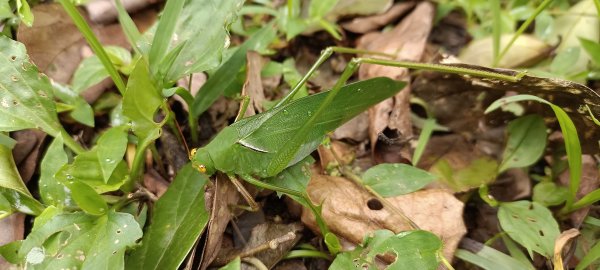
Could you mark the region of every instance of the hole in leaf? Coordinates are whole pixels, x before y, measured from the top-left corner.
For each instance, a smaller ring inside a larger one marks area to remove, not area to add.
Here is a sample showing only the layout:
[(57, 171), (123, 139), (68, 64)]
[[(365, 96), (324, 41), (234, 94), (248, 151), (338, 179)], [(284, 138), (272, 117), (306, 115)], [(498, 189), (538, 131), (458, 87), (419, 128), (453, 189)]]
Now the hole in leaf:
[(534, 205), (532, 204), (529, 205), (529, 210), (533, 210), (534, 209)]
[(539, 230), (540, 237), (541, 235), (543, 237), (544, 236), (544, 232), (541, 230)]
[(11, 61), (15, 61), (17, 57), (13, 55), (12, 57), (11, 55)]
[(367, 203), (368, 208), (372, 210), (379, 210), (383, 209), (383, 205), (378, 199), (372, 198)]
[(122, 233), (122, 230), (121, 229), (117, 229), (116, 232), (118, 234)]
[(520, 219), (519, 218), (516, 214), (512, 214), (512, 217), (516, 219)]

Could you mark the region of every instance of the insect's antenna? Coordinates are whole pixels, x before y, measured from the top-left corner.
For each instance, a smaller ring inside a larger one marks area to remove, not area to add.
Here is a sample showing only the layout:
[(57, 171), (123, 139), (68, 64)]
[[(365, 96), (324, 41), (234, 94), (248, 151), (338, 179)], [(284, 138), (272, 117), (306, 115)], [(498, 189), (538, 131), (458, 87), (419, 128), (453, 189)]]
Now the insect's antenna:
[(172, 119), (174, 120), (173, 122), (181, 139), (182, 139), (183, 144), (189, 156), (190, 150), (188, 146), (185, 138), (183, 134), (180, 126), (176, 118)]

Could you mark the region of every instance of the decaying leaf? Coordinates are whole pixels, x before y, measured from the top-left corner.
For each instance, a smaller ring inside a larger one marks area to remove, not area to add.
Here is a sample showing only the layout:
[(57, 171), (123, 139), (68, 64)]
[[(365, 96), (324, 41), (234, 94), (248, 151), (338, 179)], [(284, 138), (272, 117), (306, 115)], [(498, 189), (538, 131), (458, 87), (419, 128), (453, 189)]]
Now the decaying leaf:
[(262, 105), (265, 100), (264, 90), (263, 89), (261, 77), (261, 72), (263, 64), (262, 58), (260, 54), (254, 51), (248, 51), (246, 56), (247, 62), (246, 76), (246, 80), (244, 83), (242, 91), (242, 95), (246, 95), (250, 98), (250, 102), (245, 114), (245, 116), (250, 116), (260, 112), (264, 111), (263, 105)]
[[(511, 48), (504, 56), (498, 64), (498, 67), (507, 68), (528, 67), (547, 57), (551, 50), (551, 46), (531, 35), (523, 34), (516, 39)], [(471, 42), (461, 53), (460, 58), (464, 63), (483, 66), (492, 66), (494, 61), (493, 56), (493, 39), (491, 36)], [(506, 34), (501, 37), (500, 47), (504, 48), (512, 38), (512, 35)]]
[[(396, 60), (407, 60), (418, 61), (421, 59), (429, 33), (431, 29), (434, 15), (434, 8), (432, 4), (428, 2), (422, 2), (416, 6), (414, 11), (392, 30), (387, 32), (364, 37), (359, 42), (358, 48), (387, 53), (395, 56)], [(410, 110), (409, 106), (410, 88), (409, 85), (394, 97), (393, 101), (394, 105), (390, 106), (391, 101), (382, 102), (369, 110), (371, 115), (370, 139), (372, 143), (372, 150), (375, 149), (377, 138), (382, 131), (388, 127), (393, 130), (397, 130), (403, 137), (408, 137), (412, 136), (412, 124), (410, 120)], [(359, 78), (364, 79), (382, 76), (386, 76), (398, 80), (408, 81), (408, 73), (406, 69), (376, 65), (362, 65), (359, 70)], [(388, 115), (389, 107), (393, 107)]]
[(386, 25), (404, 14), (408, 11), (415, 6), (415, 2), (401, 2), (393, 5), (393, 6), (383, 13), (369, 16), (361, 17), (354, 18), (354, 19), (341, 25), (346, 30), (357, 33), (361, 33), (363, 34), (374, 30)]
[(555, 241), (554, 252), (553, 260), (555, 269), (560, 270), (564, 270), (563, 261), (563, 257), (562, 255), (563, 251), (574, 238), (580, 235), (580, 233), (577, 229), (573, 228), (568, 230), (561, 233)]
[[(313, 202), (322, 204), (322, 214), (323, 218), (332, 232), (356, 244), (361, 243), (365, 235), (376, 230), (385, 229), (390, 230), (396, 233), (410, 229), (402, 218), (387, 211), (371, 194), (344, 178), (314, 174), (307, 190), (309, 195)], [(451, 194), (443, 190), (426, 190), (396, 197), (388, 198), (389, 202), (401, 210), (422, 229), (430, 231), (439, 236), (444, 242), (444, 255), (450, 259), (460, 240), (467, 230), (462, 220), (463, 203), (458, 200)], [(310, 210), (304, 209), (302, 217), (302, 221), (313, 230), (317, 231), (317, 226)]]

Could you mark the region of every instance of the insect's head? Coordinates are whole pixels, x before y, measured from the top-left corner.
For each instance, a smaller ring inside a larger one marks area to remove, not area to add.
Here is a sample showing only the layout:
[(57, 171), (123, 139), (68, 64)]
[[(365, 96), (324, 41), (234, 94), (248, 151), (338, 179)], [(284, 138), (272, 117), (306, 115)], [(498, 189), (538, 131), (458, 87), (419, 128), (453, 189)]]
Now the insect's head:
[(195, 148), (190, 151), (190, 155), (189, 157), (192, 162), (192, 166), (198, 171), (207, 175), (211, 175), (215, 173), (214, 163), (213, 162), (207, 150), (201, 149), (197, 149)]

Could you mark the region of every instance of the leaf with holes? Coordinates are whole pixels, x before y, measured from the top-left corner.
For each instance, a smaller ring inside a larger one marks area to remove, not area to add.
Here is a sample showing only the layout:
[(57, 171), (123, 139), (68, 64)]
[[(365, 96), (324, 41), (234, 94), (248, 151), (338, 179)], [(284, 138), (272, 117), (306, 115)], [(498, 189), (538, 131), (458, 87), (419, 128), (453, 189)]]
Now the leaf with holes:
[(541, 116), (535, 115), (528, 115), (516, 119), (510, 122), (508, 126), (508, 140), (503, 155), (503, 159), (500, 165), (499, 171), (501, 172), (511, 168), (517, 168), (529, 166), (536, 162), (541, 157), (545, 150), (547, 135), (544, 120)]
[(128, 269), (177, 269), (204, 229), (208, 222), (209, 214), (205, 209), (204, 188), (208, 181), (208, 177), (198, 172), (188, 164), (179, 171), (174, 181), (169, 187), (167, 191), (155, 204), (152, 223), (145, 233), (142, 245), (131, 253), (127, 261)]
[(55, 178), (55, 174), (68, 162), (68, 158), (67, 154), (64, 150), (64, 148), (62, 136), (58, 136), (53, 141), (48, 148), (41, 163), (39, 186), (40, 194), (42, 200), (45, 204), (59, 206), (74, 206), (71, 201), (68, 189)]
[(54, 95), (60, 99), (63, 102), (73, 108), (70, 111), (70, 116), (77, 121), (90, 127), (94, 127), (94, 112), (91, 106), (78, 94), (66, 86), (53, 82), (52, 85), (53, 85)]
[(37, 68), (30, 61), (26, 53), (25, 46), (21, 43), (12, 40), (5, 36), (0, 36), (0, 85), (1, 89), (0, 94), (0, 131), (12, 131), (33, 128), (39, 128), (45, 132), (53, 136), (57, 136), (61, 132), (62, 128), (58, 120), (52, 94), (52, 87), (48, 78), (44, 75), (40, 74)]
[(389, 254), (394, 255), (395, 261), (390, 264), (387, 269), (436, 269), (438, 266), (438, 254), (442, 249), (442, 241), (435, 235), (429, 232), (420, 230), (412, 231), (407, 231), (394, 235), (393, 231), (379, 230), (366, 237), (362, 244), (358, 246), (352, 251), (340, 253), (329, 268), (335, 270), (340, 269), (378, 269), (375, 263), (376, 256), (380, 255)]
[(381, 195), (385, 197), (391, 197), (410, 193), (418, 190), (436, 179), (436, 176), (418, 168), (405, 164), (381, 164), (370, 168), (363, 174), (363, 184), (372, 188)]
[[(27, 265), (27, 269), (124, 269), (124, 255), (126, 248), (134, 245), (136, 240), (142, 237), (142, 230), (131, 214), (111, 212), (105, 215), (97, 217), (80, 213), (60, 214), (53, 217), (44, 224), (33, 230), (23, 242), (18, 253), (20, 260)], [(57, 245), (52, 245), (53, 241), (46, 241), (55, 237), (58, 241)]]
[(558, 225), (551, 212), (545, 207), (537, 202), (523, 201), (515, 201), (517, 202), (501, 203), (498, 212), (498, 218), (502, 229), (514, 240), (528, 250), (530, 256), (533, 256), (532, 250), (547, 258), (552, 258), (553, 254), (555, 240), (560, 234)]

